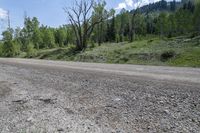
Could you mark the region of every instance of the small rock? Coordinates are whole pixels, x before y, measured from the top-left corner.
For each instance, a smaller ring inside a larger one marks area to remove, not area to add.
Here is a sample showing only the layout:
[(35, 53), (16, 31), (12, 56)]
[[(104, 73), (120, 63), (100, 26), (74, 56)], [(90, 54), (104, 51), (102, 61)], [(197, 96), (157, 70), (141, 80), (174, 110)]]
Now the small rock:
[(160, 101), (160, 104), (164, 104), (164, 101)]
[(90, 126), (94, 126), (93, 122), (92, 124), (91, 122)]
[(122, 100), (119, 98), (115, 98), (114, 101), (118, 101), (117, 102)]
[(163, 111), (167, 114), (170, 114), (169, 110), (165, 110)]
[(174, 94), (173, 96), (172, 94), (171, 98), (175, 98)]
[(122, 133), (122, 132), (119, 128), (118, 130), (117, 128), (116, 133)]
[(58, 132), (63, 132), (65, 130), (62, 128), (57, 129)]
[(33, 122), (34, 118), (33, 120), (33, 117), (29, 117), (27, 120), (27, 122)]

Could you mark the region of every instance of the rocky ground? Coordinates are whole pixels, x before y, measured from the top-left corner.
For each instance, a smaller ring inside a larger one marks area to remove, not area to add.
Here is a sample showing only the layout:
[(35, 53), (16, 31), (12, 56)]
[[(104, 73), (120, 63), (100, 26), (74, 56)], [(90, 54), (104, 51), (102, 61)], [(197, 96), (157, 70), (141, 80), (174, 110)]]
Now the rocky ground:
[(13, 59), (0, 59), (0, 132), (3, 133), (53, 133), (57, 132), (70, 133), (143, 133), (147, 132), (154, 133), (170, 132), (185, 133), (200, 133), (200, 69), (184, 68), (175, 68), (146, 66), (116, 65), (74, 63), (70, 63), (47, 61), (27, 60)]

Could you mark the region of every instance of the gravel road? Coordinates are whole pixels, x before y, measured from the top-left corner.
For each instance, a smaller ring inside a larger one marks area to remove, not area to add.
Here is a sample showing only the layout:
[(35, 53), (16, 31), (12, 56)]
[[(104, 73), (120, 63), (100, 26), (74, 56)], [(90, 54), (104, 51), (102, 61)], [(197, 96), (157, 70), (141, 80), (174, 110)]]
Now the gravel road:
[(0, 133), (78, 133), (161, 133), (165, 132), (174, 133), (200, 133), (200, 69), (190, 68), (181, 68), (153, 66), (101, 64), (70, 62), (22, 59), (12, 59), (0, 58)]

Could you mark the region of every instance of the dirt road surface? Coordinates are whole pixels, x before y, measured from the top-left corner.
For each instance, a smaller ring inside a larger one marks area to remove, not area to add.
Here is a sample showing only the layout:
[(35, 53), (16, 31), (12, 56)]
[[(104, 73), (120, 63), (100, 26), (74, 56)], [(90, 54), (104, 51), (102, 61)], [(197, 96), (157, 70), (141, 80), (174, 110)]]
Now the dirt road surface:
[(200, 69), (151, 66), (129, 65), (98, 64), (92, 63), (82, 63), (55, 61), (20, 59), (14, 59), (0, 58), (0, 133), (75, 133), (160, 133), (164, 132), (175, 133), (196, 133), (200, 132)]

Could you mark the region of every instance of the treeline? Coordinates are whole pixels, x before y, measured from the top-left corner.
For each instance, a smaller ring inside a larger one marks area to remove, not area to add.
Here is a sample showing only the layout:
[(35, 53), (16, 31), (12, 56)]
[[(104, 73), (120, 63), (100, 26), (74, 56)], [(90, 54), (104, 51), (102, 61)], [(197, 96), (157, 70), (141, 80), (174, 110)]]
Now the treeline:
[[(188, 33), (192, 33), (197, 34), (200, 32), (200, 3), (198, 2), (195, 3), (191, 1), (182, 2), (178, 7), (176, 1), (171, 2), (170, 6), (165, 7), (167, 2), (163, 0), (158, 4), (162, 5), (158, 7), (154, 5), (150, 4), (151, 9), (152, 11), (144, 11), (148, 6), (142, 7), (130, 12), (124, 9), (117, 15), (113, 9), (109, 11), (105, 9), (106, 3), (103, 1), (96, 3), (92, 0), (89, 2), (84, 1), (75, 3), (77, 4), (73, 8), (67, 9), (66, 7), (65, 11), (69, 18), (70, 24), (62, 26), (58, 28), (53, 28), (41, 25), (36, 17), (32, 18), (26, 17), (24, 21), (24, 26), (22, 29), (18, 28), (14, 29), (9, 29), (3, 32), (3, 41), (0, 45), (0, 52), (1, 56), (11, 57), (19, 55), (22, 52), (26, 52), (28, 57), (34, 56), (36, 50), (43, 49), (50, 49), (60, 47), (65, 47), (69, 45), (73, 45), (74, 49), (78, 51), (85, 50), (88, 46), (88, 44), (93, 44), (97, 43), (100, 45), (105, 42), (122, 42), (126, 41), (131, 42), (141, 37), (151, 34), (161, 36), (171, 37), (176, 36), (183, 35)], [(162, 9), (170, 7), (171, 11), (162, 10)], [(158, 13), (153, 11), (154, 7), (158, 12), (157, 8), (160, 8)]]
[[(144, 8), (143, 7), (136, 10), (131, 14), (128, 12), (124, 10), (122, 10), (120, 14), (116, 16), (116, 27), (117, 31), (116, 33), (120, 38), (120, 41), (129, 41), (132, 36), (130, 33), (131, 30), (130, 25), (132, 25), (132, 29), (134, 33), (133, 35), (135, 40), (139, 36), (144, 36), (147, 34), (152, 34), (162, 36), (172, 37), (173, 36), (177, 36), (188, 33), (194, 32), (198, 32), (200, 31), (198, 27), (199, 27), (200, 23), (199, 22), (200, 18), (199, 9), (199, 4), (196, 5), (190, 1), (186, 2), (187, 3), (182, 3), (182, 6), (178, 8), (175, 1), (171, 3), (171, 11), (165, 11), (164, 9), (166, 8), (166, 2), (162, 0), (163, 1), (157, 3), (159, 4), (164, 6), (159, 6), (159, 12), (149, 12), (141, 13), (140, 10)], [(160, 3), (164, 2), (165, 4), (160, 4)], [(153, 4), (156, 5), (158, 4)]]
[(59, 47), (63, 47), (73, 43), (73, 34), (71, 30), (70, 31), (70, 26), (62, 26), (58, 28), (53, 28), (45, 26), (44, 25), (40, 26), (40, 24), (37, 18), (36, 17), (30, 18), (31, 17), (26, 17), (24, 21), (24, 26), (22, 29), (18, 28), (17, 27), (14, 31), (13, 29), (9, 29), (5, 31), (2, 33), (3, 37), (3, 43), (0, 48), (1, 50), (0, 52), (2, 56), (10, 57), (15, 56), (20, 54), (20, 52), (27, 52), (27, 56), (31, 56), (35, 54), (36, 50), (43, 49), (49, 49)]

